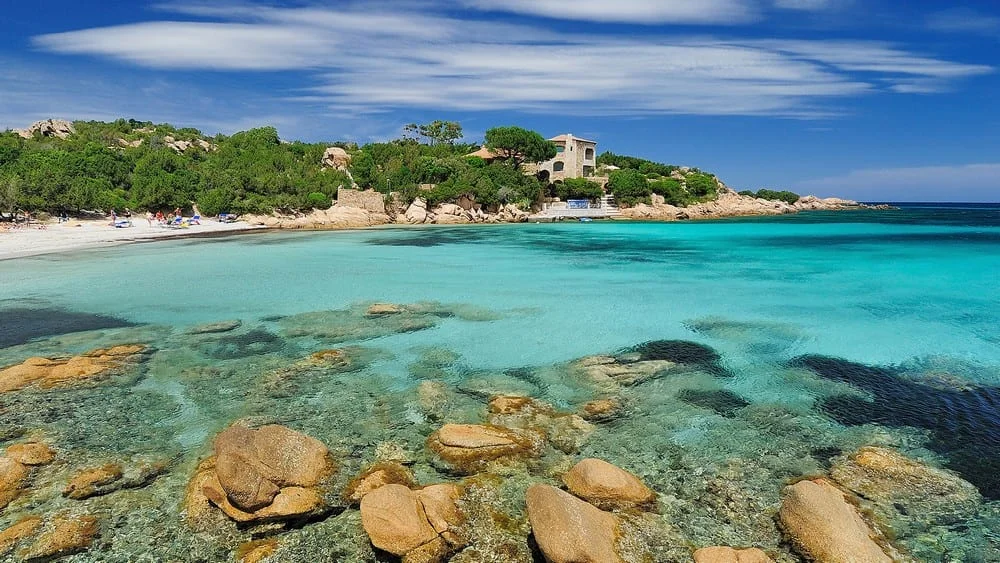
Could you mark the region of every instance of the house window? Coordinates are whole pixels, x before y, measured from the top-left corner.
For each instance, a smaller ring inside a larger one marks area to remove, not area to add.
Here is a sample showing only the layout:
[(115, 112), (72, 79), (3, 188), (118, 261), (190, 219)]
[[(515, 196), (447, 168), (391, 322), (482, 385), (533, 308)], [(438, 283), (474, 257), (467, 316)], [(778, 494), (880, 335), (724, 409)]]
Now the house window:
[(585, 152), (585, 159), (588, 160), (593, 160), (594, 156), (594, 149), (592, 148), (587, 148)]
[(560, 172), (564, 171), (564, 163), (560, 161), (561, 162), (555, 162), (553, 165), (553, 171), (556, 172)]
[(557, 153), (562, 153), (565, 151), (565, 147), (561, 145), (557, 145), (556, 147)]

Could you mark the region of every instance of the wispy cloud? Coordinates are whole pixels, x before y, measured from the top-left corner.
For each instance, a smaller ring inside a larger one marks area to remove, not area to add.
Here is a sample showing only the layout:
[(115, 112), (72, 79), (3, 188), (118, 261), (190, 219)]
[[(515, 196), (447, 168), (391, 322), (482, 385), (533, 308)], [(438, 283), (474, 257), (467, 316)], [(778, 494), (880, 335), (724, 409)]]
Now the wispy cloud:
[(815, 193), (822, 196), (838, 195), (864, 201), (932, 202), (951, 201), (980, 202), (1000, 202), (1000, 163), (974, 164), (856, 170), (841, 176), (823, 178), (801, 182), (793, 187), (802, 193)]
[(556, 19), (627, 23), (651, 25), (666, 23), (701, 24), (726, 24), (741, 23), (756, 19), (758, 12), (756, 2), (745, 0), (620, 0), (611, 2), (604, 0), (574, 0), (570, 2), (563, 0), (461, 0), (464, 5), (481, 10), (515, 13)]
[[(477, 19), (475, 12), (455, 16), (396, 2), (393, 10), (249, 7), (242, 5), (180, 5), (182, 13), (219, 21), (180, 22), (159, 21), (36, 36), (35, 45), (51, 52), (109, 57), (145, 67), (239, 71), (305, 70), (303, 81), (289, 86), (287, 100), (323, 105), (333, 112), (376, 112), (403, 109), (558, 111), (563, 114), (632, 115), (663, 113), (706, 115), (761, 115), (795, 117), (825, 117), (841, 112), (840, 101), (875, 93), (928, 93), (942, 90), (957, 79), (992, 72), (989, 66), (963, 64), (924, 55), (890, 44), (862, 41), (790, 40), (747, 40), (684, 36), (649, 36), (639, 39), (601, 33), (571, 34), (533, 25), (501, 23)], [(581, 2), (570, 5), (596, 18), (607, 11), (646, 17), (708, 6), (716, 10), (744, 3), (726, 0), (702, 2)], [(501, 2), (505, 9), (552, 8), (554, 2)]]
[(973, 33), (1000, 36), (1000, 17), (989, 15), (967, 7), (959, 7), (936, 12), (927, 16), (927, 27), (935, 31), (955, 33)]

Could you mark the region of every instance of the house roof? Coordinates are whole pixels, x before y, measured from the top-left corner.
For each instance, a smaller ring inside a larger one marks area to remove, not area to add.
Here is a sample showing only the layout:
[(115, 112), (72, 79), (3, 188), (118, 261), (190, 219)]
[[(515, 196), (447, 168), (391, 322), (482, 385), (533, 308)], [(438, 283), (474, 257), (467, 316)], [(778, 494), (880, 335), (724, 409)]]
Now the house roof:
[(550, 141), (557, 142), (565, 142), (571, 137), (575, 140), (596, 145), (598, 142), (590, 140), (572, 136), (572, 134), (563, 134), (549, 139)]
[(498, 155), (489, 150), (484, 144), (481, 148), (474, 152), (467, 154), (466, 157), (479, 157), (485, 160), (493, 160), (498, 158)]

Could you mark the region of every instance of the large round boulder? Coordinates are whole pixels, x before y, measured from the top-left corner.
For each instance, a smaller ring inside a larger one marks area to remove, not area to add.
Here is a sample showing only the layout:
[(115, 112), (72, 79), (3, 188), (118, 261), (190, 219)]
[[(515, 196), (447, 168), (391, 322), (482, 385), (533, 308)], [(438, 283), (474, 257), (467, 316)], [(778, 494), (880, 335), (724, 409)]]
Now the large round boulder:
[(563, 481), (571, 493), (604, 510), (621, 509), (635, 507), (646, 507), (656, 502), (656, 494), (634, 475), (603, 460), (591, 458), (582, 460), (563, 476)]
[(619, 533), (619, 521), (617, 517), (552, 486), (539, 484), (528, 488), (526, 495), (527, 511), (533, 535), (540, 549), (549, 563), (618, 563), (622, 561), (616, 546)]

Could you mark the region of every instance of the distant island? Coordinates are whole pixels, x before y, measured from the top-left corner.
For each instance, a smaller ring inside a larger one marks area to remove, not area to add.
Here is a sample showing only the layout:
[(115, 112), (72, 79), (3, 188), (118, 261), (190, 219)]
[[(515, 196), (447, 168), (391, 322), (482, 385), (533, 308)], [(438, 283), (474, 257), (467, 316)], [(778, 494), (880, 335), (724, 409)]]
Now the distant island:
[(484, 143), (464, 143), (461, 124), (448, 121), (406, 125), (402, 138), (360, 146), (351, 142), (313, 143), (283, 141), (274, 127), (262, 127), (229, 135), (206, 136), (198, 130), (124, 118), (113, 122), (45, 120), (24, 129), (0, 132), (0, 220), (13, 220), (20, 212), (38, 215), (104, 213), (125, 209), (150, 212), (197, 208), (208, 217), (231, 213), (270, 227), (315, 228), (356, 227), (392, 223), (472, 223), (558, 220), (580, 217), (662, 220), (787, 213), (803, 210), (855, 208), (859, 204), (847, 200), (806, 197), (787, 191), (734, 192), (710, 172), (606, 152), (596, 155), (596, 143), (567, 134), (549, 138), (519, 127), (497, 127), (486, 131)]

